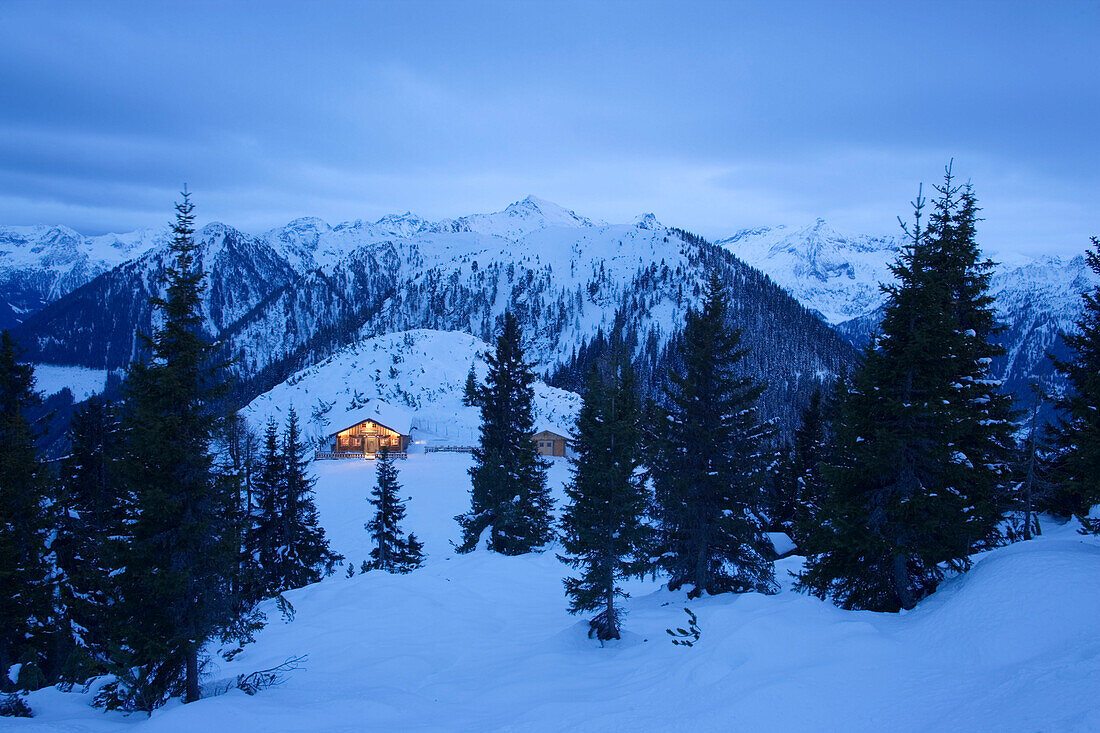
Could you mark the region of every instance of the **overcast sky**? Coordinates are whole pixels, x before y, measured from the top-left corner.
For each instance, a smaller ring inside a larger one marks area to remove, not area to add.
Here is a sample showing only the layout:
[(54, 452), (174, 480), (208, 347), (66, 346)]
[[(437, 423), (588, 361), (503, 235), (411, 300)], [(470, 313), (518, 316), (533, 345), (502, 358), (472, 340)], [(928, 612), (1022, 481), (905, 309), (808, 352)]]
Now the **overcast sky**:
[(618, 223), (652, 211), (664, 222), (714, 237), (747, 226), (806, 223), (819, 216), (850, 232), (894, 233), (920, 183), (934, 183), (952, 156), (957, 174), (972, 180), (985, 211), (981, 239), (992, 251), (1078, 252), (1100, 226), (1100, 2), (854, 2), (661, 3), (618, 2), (382, 3), (27, 2), (0, 0), (0, 224), (63, 223), (90, 234), (168, 222), (172, 200), (185, 180), (194, 192), (201, 221), (220, 220), (255, 233), (307, 214), (335, 222), (410, 210), (431, 219), (496, 210), (531, 193), (597, 219)]

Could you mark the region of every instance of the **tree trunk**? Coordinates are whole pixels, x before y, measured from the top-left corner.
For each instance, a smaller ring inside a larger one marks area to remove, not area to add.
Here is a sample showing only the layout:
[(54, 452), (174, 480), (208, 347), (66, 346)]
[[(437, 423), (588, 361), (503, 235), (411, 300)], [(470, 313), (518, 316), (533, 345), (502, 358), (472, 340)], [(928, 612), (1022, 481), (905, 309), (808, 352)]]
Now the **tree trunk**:
[(1030, 422), (1028, 468), (1025, 482), (1026, 486), (1025, 499), (1025, 517), (1024, 540), (1032, 540), (1032, 504), (1033, 500), (1032, 493), (1036, 478), (1036, 426), (1039, 404), (1037, 399), (1032, 409)]
[(8, 672), (11, 665), (10, 656), (7, 643), (0, 641), (0, 692), (8, 692), (14, 689), (14, 685), (8, 676)]
[(709, 542), (705, 540), (701, 542), (696, 558), (694, 573), (694, 587), (692, 593), (688, 597), (700, 597), (707, 588), (709, 581), (708, 572), (708, 556)]
[(186, 652), (186, 683), (185, 702), (189, 703), (199, 700), (201, 696), (199, 685), (198, 652), (198, 646), (195, 645), (188, 648)]
[(895, 593), (901, 607), (907, 610), (911, 609), (915, 606), (915, 602), (908, 586), (909, 578), (907, 567), (907, 559), (903, 554), (899, 553), (894, 555), (893, 562), (893, 582)]

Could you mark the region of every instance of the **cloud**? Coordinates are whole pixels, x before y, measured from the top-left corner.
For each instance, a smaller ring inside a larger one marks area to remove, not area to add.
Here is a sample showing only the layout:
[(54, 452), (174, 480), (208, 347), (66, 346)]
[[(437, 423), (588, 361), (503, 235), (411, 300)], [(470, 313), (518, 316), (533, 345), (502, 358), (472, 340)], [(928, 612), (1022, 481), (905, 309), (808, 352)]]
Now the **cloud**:
[(481, 3), (459, 7), (432, 3), (262, 4), (54, 4), (43, 2), (0, 5), (0, 223), (63, 223), (91, 232), (163, 222), (184, 180), (195, 190), (200, 213), (256, 232), (305, 214), (337, 221), (412, 209), (433, 218), (497, 209), (532, 192), (599, 219), (622, 221), (649, 210), (667, 222), (714, 237), (748, 225), (807, 222), (820, 215), (851, 231), (894, 232), (920, 181), (934, 182), (951, 156), (975, 183), (985, 208), (984, 239), (1002, 249), (1076, 250), (1099, 228), (1100, 154), (1095, 137), (1100, 85), (1091, 43), (1099, 27), (1097, 11), (1014, 6), (996, 15), (956, 4), (914, 9), (871, 3), (847, 7), (704, 4), (681, 8), (655, 3)]

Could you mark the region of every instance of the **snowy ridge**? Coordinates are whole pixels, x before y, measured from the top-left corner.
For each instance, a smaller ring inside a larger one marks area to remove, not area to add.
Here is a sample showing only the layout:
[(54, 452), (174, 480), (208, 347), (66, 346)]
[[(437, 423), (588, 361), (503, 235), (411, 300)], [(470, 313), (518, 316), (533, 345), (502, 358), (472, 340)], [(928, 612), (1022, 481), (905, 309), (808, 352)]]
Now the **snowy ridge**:
[[(376, 399), (411, 414), (412, 436), (415, 445), (470, 445), (476, 442), (480, 421), (479, 410), (461, 404), (466, 378), (472, 364), (479, 379), (484, 380), (487, 370), (483, 357), (490, 349), (488, 344), (468, 334), (420, 329), (363, 339), (321, 362), (299, 372), (250, 403), (242, 412), (254, 429), (261, 432), (269, 418), (283, 424), (291, 407), (299, 414), (305, 437), (313, 444), (361, 419), (361, 409)], [(535, 383), (534, 410), (537, 430), (547, 429), (569, 436), (581, 403), (577, 394)]]
[(317, 218), (303, 218), (292, 221), (284, 227), (271, 230), (260, 237), (280, 251), (301, 273), (313, 267), (331, 267), (343, 257), (356, 249), (389, 240), (432, 239), (431, 235), (473, 234), (481, 237), (463, 238), (467, 241), (481, 241), (487, 237), (514, 241), (541, 230), (551, 228), (575, 229), (595, 226), (590, 220), (558, 205), (533, 196), (529, 196), (498, 212), (472, 215), (432, 222), (410, 212), (386, 215), (374, 222), (355, 221), (331, 225)]

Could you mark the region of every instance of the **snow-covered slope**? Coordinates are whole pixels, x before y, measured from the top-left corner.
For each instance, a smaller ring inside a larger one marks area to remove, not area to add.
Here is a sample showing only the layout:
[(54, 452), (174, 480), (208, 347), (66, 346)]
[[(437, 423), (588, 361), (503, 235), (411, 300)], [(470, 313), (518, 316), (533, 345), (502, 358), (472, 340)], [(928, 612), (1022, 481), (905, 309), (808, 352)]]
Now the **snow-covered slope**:
[[(423, 445), (473, 445), (477, 440), (480, 417), (478, 409), (461, 404), (465, 383), (471, 364), (482, 381), (488, 371), (482, 356), (490, 351), (490, 345), (468, 334), (421, 329), (367, 338), (302, 371), (250, 403), (243, 413), (255, 429), (260, 432), (270, 418), (282, 423), (292, 407), (300, 417), (306, 438), (314, 442), (350, 425), (343, 416), (376, 398), (412, 413), (412, 452), (419, 452)], [(581, 402), (577, 394), (536, 382), (534, 405), (536, 427), (570, 435)]]
[[(510, 558), (480, 550), (456, 556), (449, 542), (458, 536), (453, 516), (468, 509), (468, 455), (416, 454), (398, 464), (405, 495), (410, 497), (405, 525), (426, 543), (426, 567), (404, 576), (374, 572), (345, 579), (342, 572), (317, 584), (285, 594), (297, 612), (293, 622), (284, 622), (274, 604), (266, 604), (269, 626), (230, 663), (219, 658), (209, 667), (208, 691), (239, 675), (304, 655), (307, 659), (280, 685), (251, 697), (235, 692), (158, 710), (150, 718), (104, 713), (88, 706), (95, 691), (63, 693), (48, 688), (28, 696), (39, 717), (8, 724), (26, 731), (387, 731), (901, 731), (1087, 731), (1099, 717), (1100, 644), (1095, 639), (1095, 613), (1100, 604), (1100, 550), (1096, 540), (1048, 523), (1040, 539), (989, 552), (966, 575), (950, 580), (910, 613), (849, 612), (792, 591), (787, 571), (798, 569), (798, 557), (781, 561), (777, 570), (784, 587), (779, 595), (724, 595), (691, 600), (650, 580), (630, 582), (622, 640), (602, 646), (586, 637), (587, 621), (567, 614), (561, 579), (569, 572), (552, 551)], [(314, 463), (320, 517), (336, 549), (357, 565), (369, 554), (367, 496), (374, 484), (374, 464), (347, 461)], [(697, 614), (701, 637), (693, 647), (673, 646), (664, 630), (685, 625), (685, 606)], [(563, 459), (554, 459), (551, 477), (557, 498), (568, 475)]]
[[(140, 342), (137, 333), (151, 333), (153, 313), (149, 300), (154, 295), (164, 297), (165, 287), (162, 276), (171, 256), (165, 246), (155, 247), (135, 259), (128, 260), (45, 307), (13, 331), (34, 361), (113, 369), (122, 368), (134, 358)], [(264, 242), (225, 225), (215, 223), (204, 226), (196, 235), (198, 247), (197, 266), (207, 273), (200, 306), (206, 329), (210, 334), (219, 335), (254, 309), (273, 291), (292, 282), (297, 276), (280, 254)]]
[(79, 402), (104, 391), (108, 376), (108, 371), (78, 367), (43, 364), (34, 364), (35, 390), (44, 396), (49, 396), (57, 393), (64, 389), (69, 389), (75, 401)]

